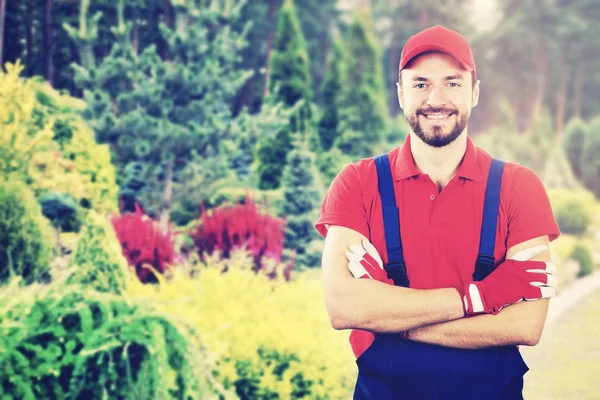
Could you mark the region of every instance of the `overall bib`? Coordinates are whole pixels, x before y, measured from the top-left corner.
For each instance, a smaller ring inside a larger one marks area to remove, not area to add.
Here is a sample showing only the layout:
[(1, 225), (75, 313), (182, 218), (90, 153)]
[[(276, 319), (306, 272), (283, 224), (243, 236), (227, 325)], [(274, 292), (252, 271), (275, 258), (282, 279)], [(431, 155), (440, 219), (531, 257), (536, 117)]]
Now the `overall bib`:
[[(458, 349), (414, 342), (405, 339), (399, 334), (376, 334), (373, 343), (356, 360), (359, 372), (354, 394), (354, 400), (420, 399), (503, 400), (522, 399), (523, 376), (528, 370), (516, 346), (505, 346), (476, 350)], [(378, 184), (382, 205), (388, 262), (385, 268), (389, 277), (398, 286), (409, 287), (400, 238), (399, 210), (396, 206), (392, 176), (387, 153), (375, 158), (378, 176)], [(494, 251), (500, 192), (504, 163), (494, 158), (487, 181), (479, 253), (473, 276), (474, 281), (484, 279), (494, 268)]]

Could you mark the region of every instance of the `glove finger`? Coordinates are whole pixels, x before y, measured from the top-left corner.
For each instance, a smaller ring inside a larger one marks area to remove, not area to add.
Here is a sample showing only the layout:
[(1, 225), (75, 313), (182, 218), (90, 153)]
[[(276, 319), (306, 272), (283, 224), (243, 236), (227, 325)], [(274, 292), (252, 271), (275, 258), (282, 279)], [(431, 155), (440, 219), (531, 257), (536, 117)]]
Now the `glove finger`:
[(367, 268), (371, 269), (371, 273), (376, 270), (380, 268), (379, 267), (376, 261), (366, 253), (364, 256), (360, 256), (355, 253), (351, 252), (347, 252), (345, 253), (347, 260), (352, 261), (362, 264), (365, 268)]
[(363, 257), (365, 253), (366, 255), (366, 250), (361, 246), (363, 245), (361, 245), (353, 244), (349, 245), (349, 250), (350, 248), (351, 252), (361, 257)]
[(366, 251), (372, 258), (376, 260), (380, 267), (383, 268), (383, 263), (381, 258), (378, 253), (377, 249), (367, 240), (363, 238), (362, 243), (363, 247)]
[(524, 297), (525, 302), (526, 301), (532, 301), (539, 300), (545, 298), (550, 298), (555, 296), (556, 294), (556, 288), (552, 287), (542, 286), (544, 287), (540, 287), (536, 290), (537, 292), (534, 296), (533, 293), (529, 296)]
[(555, 276), (551, 275), (546, 275), (545, 274), (546, 278), (545, 282), (538, 281), (534, 281), (530, 283), (532, 285), (538, 287), (542, 287), (546, 286), (551, 287), (556, 287), (558, 283), (558, 279)]
[[(555, 264), (547, 262), (544, 262), (544, 268), (530, 269), (525, 270), (528, 272), (537, 273), (543, 273), (551, 275), (553, 275), (557, 273), (557, 268)], [(539, 262), (540, 264), (543, 262)]]
[(511, 259), (517, 261), (526, 261), (531, 259), (547, 250), (549, 246), (543, 245), (539, 245), (527, 249), (521, 250), (508, 259)]
[(355, 278), (364, 278), (364, 277), (373, 279), (372, 278), (371, 276), (368, 272), (360, 263), (354, 261), (350, 261), (348, 266), (350, 271)]

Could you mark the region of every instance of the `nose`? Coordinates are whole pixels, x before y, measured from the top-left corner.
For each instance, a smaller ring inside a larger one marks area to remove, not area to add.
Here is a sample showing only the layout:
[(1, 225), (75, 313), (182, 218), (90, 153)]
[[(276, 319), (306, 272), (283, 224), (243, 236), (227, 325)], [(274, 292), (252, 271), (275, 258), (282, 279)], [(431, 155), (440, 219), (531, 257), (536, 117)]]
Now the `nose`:
[(441, 88), (432, 88), (430, 91), (427, 99), (427, 103), (429, 107), (442, 107), (446, 105), (446, 100), (444, 96), (443, 89)]

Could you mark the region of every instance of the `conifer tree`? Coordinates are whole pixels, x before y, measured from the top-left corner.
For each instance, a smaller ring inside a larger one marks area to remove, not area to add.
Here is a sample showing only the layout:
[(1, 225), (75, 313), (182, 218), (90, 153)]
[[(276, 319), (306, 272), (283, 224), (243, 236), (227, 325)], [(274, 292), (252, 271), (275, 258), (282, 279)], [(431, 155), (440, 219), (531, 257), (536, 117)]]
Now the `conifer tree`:
[(166, 46), (162, 55), (154, 44), (138, 50), (130, 41), (132, 24), (124, 19), (125, 2), (120, 0), (117, 7), (119, 23), (113, 32), (117, 38), (109, 55), (105, 58), (77, 67), (77, 83), (84, 91), (84, 96), (89, 105), (86, 115), (96, 132), (99, 141), (111, 143), (115, 162), (126, 182), (122, 182), (123, 195), (131, 207), (132, 196), (140, 200), (146, 209), (160, 215), (164, 227), (168, 221), (175, 194), (197, 191), (227, 173), (228, 163), (224, 149), (229, 136), (231, 123), (230, 101), (247, 77), (246, 71), (234, 69), (239, 56), (238, 50), (245, 45), (243, 34), (230, 29), (238, 16), (240, 0), (212, 6), (198, 5), (192, 1), (180, 1), (175, 8), (174, 27), (160, 26)]
[(318, 172), (315, 166), (315, 156), (308, 148), (308, 143), (297, 134), (293, 149), (288, 153), (287, 164), (283, 173), (282, 182), (284, 198), (283, 212), (287, 221), (285, 243), (286, 249), (295, 249), (297, 256), (296, 260), (300, 265), (311, 266), (315, 265), (307, 265), (307, 260), (315, 258), (306, 253), (310, 243), (317, 238), (313, 225), (317, 217), (318, 202), (322, 194), (316, 189), (321, 187)]
[[(285, 0), (279, 13), (277, 30), (270, 62), (269, 95), (274, 102), (280, 102), (292, 109), (289, 125), (280, 131), (272, 141), (260, 143), (258, 154), (259, 189), (274, 189), (280, 186), (282, 172), (285, 166), (288, 153), (292, 145), (290, 137), (291, 133), (299, 132), (307, 136), (314, 136), (311, 81), (308, 55), (306, 49), (306, 44), (301, 30), (293, 0)], [(318, 146), (318, 143), (311, 139), (311, 146)]]
[(320, 142), (323, 150), (327, 151), (331, 149), (339, 133), (339, 113), (338, 109), (341, 98), (341, 94), (344, 80), (344, 58), (342, 44), (339, 40), (334, 42), (331, 51), (331, 56), (321, 91), (322, 107), (322, 112), (319, 124), (319, 130)]
[(372, 17), (369, 11), (360, 10), (355, 13), (345, 38), (347, 66), (341, 105), (339, 110), (340, 120), (339, 129), (341, 133), (335, 145), (344, 153), (356, 157), (372, 157), (374, 149), (383, 138), (385, 132), (387, 119), (386, 102), (386, 96), (383, 85), (383, 77), (380, 52), (374, 35)]

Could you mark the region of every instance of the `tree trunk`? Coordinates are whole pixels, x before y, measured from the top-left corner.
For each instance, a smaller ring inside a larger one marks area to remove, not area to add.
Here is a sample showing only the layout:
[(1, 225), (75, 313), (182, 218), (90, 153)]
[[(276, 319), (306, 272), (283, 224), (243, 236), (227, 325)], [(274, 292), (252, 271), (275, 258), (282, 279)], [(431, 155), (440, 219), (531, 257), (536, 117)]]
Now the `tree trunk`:
[(33, 7), (32, 0), (26, 0), (26, 59), (25, 61), (27, 70), (31, 71), (33, 69), (32, 65), (33, 37)]
[(139, 34), (138, 25), (136, 21), (134, 21), (133, 24), (131, 35), (131, 41), (133, 50), (136, 55), (139, 54)]
[(3, 50), (4, 28), (5, 16), (6, 4), (6, 0), (0, 0), (0, 70), (2, 69), (3, 61)]
[(265, 72), (265, 77), (264, 96), (262, 97), (267, 97), (269, 93), (269, 78), (270, 72), (269, 67), (270, 63), (270, 59), (276, 27), (274, 23), (274, 19), (276, 12), (277, 4), (277, 0), (270, 0), (269, 7), (268, 20), (271, 27), (268, 34), (266, 41), (266, 45), (265, 66), (264, 70)]
[(537, 52), (532, 52), (535, 59), (537, 82), (535, 94), (533, 98), (531, 112), (529, 120), (525, 128), (526, 133), (530, 132), (533, 126), (539, 119), (542, 113), (545, 94), (548, 61), (547, 60), (547, 51), (545, 38), (542, 36), (540, 40), (540, 45)]
[(90, 41), (87, 23), (89, 3), (89, 0), (81, 0), (80, 9), (79, 24), (81, 44), (80, 51), (80, 56), (82, 65), (85, 69), (90, 70), (94, 64), (94, 58), (91, 40)]
[(562, 139), (564, 128), (565, 105), (566, 97), (568, 64), (569, 45), (567, 41), (563, 46), (560, 59), (560, 72), (559, 85), (556, 94), (556, 107), (555, 114), (556, 112), (555, 128), (556, 138)]
[(44, 69), (45, 79), (53, 86), (54, 65), (53, 62), (53, 40), (52, 33), (53, 35), (52, 24), (52, 0), (44, 0), (44, 44), (43, 49), (44, 65)]
[(173, 25), (171, 14), (171, 11), (170, 0), (165, 0), (163, 1), (164, 13), (163, 20), (166, 26), (172, 29)]
[(583, 59), (579, 58), (576, 65), (575, 82), (574, 91), (573, 108), (573, 112), (572, 119), (580, 119), (582, 114), (581, 111), (583, 85), (584, 62), (583, 64)]
[(163, 232), (166, 232), (168, 229), (170, 218), (170, 210), (172, 201), (173, 191), (172, 173), (173, 165), (173, 160), (168, 160), (165, 173), (165, 184), (163, 194), (163, 198), (160, 207), (160, 225)]
[(419, 25), (420, 31), (429, 27), (429, 14), (426, 9), (424, 4), (421, 4), (421, 7), (419, 11)]
[(397, 18), (392, 18), (393, 23), (392, 30), (392, 40), (390, 48), (389, 63), (388, 93), (388, 107), (390, 115), (396, 115), (399, 111), (398, 95), (395, 83), (399, 81), (398, 69), (401, 53), (401, 47), (398, 45), (400, 33), (400, 25)]

